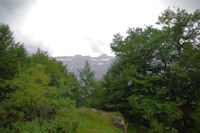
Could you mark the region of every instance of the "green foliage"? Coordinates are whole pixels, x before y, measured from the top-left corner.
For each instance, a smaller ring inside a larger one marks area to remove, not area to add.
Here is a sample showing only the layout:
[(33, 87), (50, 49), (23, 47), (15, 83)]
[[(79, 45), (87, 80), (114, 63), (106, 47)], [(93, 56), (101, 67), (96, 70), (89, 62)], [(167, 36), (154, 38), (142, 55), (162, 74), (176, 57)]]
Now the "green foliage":
[(157, 24), (161, 25), (161, 29), (157, 29), (150, 26), (145, 27), (147, 28), (135, 28), (127, 30), (127, 36), (124, 37), (119, 34), (115, 35), (112, 43), (111, 44), (111, 48), (116, 55), (116, 59), (104, 78), (103, 87), (106, 88), (102, 94), (106, 96), (102, 99), (103, 105), (102, 109), (114, 111), (119, 111), (131, 122), (136, 122), (145, 127), (149, 128), (152, 126), (154, 127), (153, 132), (160, 132), (177, 129), (180, 133), (188, 132), (195, 127), (194, 120), (191, 115), (197, 108), (197, 102), (194, 101), (195, 97), (199, 97), (200, 93), (199, 83), (200, 61), (199, 48), (200, 22), (199, 24), (200, 14), (199, 10), (195, 11), (192, 15), (183, 10), (178, 9), (175, 11), (169, 8), (170, 9), (165, 10), (159, 18)]
[(0, 25), (0, 62), (1, 60), (0, 69), (0, 79), (5, 79), (3, 80), (12, 79), (15, 75), (15, 74), (19, 72), (20, 71), (20, 67), (23, 66), (26, 55), (26, 52), (22, 44), (15, 42), (13, 35), (13, 34), (8, 26), (9, 25), (1, 24)]
[[(47, 52), (44, 52), (38, 49), (36, 53), (28, 57), (24, 56), (25, 61), (17, 62), (20, 64), (10, 64), (18, 67), (15, 69), (8, 68), (13, 74), (8, 76), (8, 78), (1, 74), (0, 84), (1, 90), (0, 113), (0, 132), (18, 132), (22, 133), (29, 132), (67, 132), (71, 133), (86, 132), (107, 132), (112, 133), (120, 132), (111, 122), (109, 112), (108, 119), (104, 120), (101, 114), (93, 112), (87, 109), (82, 109), (76, 110), (74, 102), (78, 107), (80, 102), (85, 105), (89, 106), (92, 103), (88, 100), (94, 99), (91, 94), (97, 94), (93, 90), (97, 87), (93, 72), (89, 72), (91, 71), (88, 63), (82, 73), (82, 87), (73, 73), (69, 73), (63, 64), (48, 56)], [(4, 57), (9, 56), (9, 60), (12, 56), (16, 60), (12, 54), (17, 54), (22, 60), (23, 49), (17, 49), (18, 46), (14, 46), (14, 40), (8, 26), (3, 26), (3, 31), (8, 31), (9, 35), (5, 35), (4, 37), (11, 37), (7, 39), (9, 43), (7, 48), (3, 49), (4, 43), (2, 46), (1, 50), (7, 54), (6, 56), (2, 54), (1, 59), (7, 63)], [(5, 64), (1, 64), (2, 70), (6, 70)], [(11, 43), (13, 48), (9, 50)], [(84, 97), (81, 95), (84, 94)]]
[(151, 121), (156, 118), (164, 123), (169, 124), (176, 120), (180, 119), (181, 117), (181, 113), (177, 112), (178, 108), (176, 104), (167, 102), (160, 102), (151, 98), (145, 97), (139, 97), (134, 95), (130, 97), (129, 98), (130, 105), (135, 112), (133, 113), (139, 114), (137, 115), (142, 116), (142, 119)]
[(79, 71), (80, 82), (79, 80), (80, 84), (80, 88), (74, 93), (78, 93), (77, 96), (79, 97), (76, 97), (76, 101), (80, 101), (79, 106), (81, 106), (90, 107), (91, 105), (92, 100), (95, 100), (91, 98), (93, 97), (93, 94), (92, 93), (97, 86), (97, 83), (94, 77), (94, 73), (91, 69), (90, 65), (89, 64), (87, 60), (85, 63), (85, 64), (84, 68), (77, 71)]
[(1, 103), (1, 109), (3, 109), (0, 113), (2, 117), (0, 118), (3, 119), (7, 119), (7, 121), (1, 121), (4, 123), (0, 123), (4, 125), (8, 125), (12, 122), (14, 122), (17, 120), (24, 121), (28, 121), (33, 119), (37, 117), (41, 117), (45, 119), (51, 119), (56, 112), (61, 108), (63, 108), (72, 109), (74, 105), (73, 104), (68, 98), (64, 97), (60, 97), (58, 92), (56, 88), (53, 86), (49, 86), (50, 78), (44, 71), (44, 66), (39, 64), (34, 67), (31, 67), (24, 72), (19, 74), (17, 77), (10, 81), (9, 82), (10, 88), (13, 88), (14, 92), (9, 95), (10, 98)]
[(38, 49), (38, 51), (29, 58), (30, 62), (30, 63), (33, 67), (36, 64), (42, 64), (44, 67), (44, 72), (49, 75), (50, 79), (50, 82), (47, 84), (50, 86), (54, 86), (56, 87), (58, 91), (60, 96), (65, 97), (69, 97), (72, 99), (73, 99), (75, 94), (73, 92), (74, 90), (78, 90), (79, 86), (79, 85), (78, 81), (73, 73), (68, 72), (67, 68), (61, 63), (63, 62), (58, 62), (54, 59), (49, 57), (47, 53), (48, 52), (44, 52)]
[(80, 70), (78, 70), (79, 72), (80, 79), (82, 86), (83, 86), (89, 90), (92, 89), (94, 82), (93, 84), (94, 80), (94, 73), (91, 69), (91, 68), (87, 60), (85, 63), (85, 64), (84, 68)]
[(199, 128), (200, 122), (200, 100), (198, 96), (195, 100), (196, 103), (197, 101), (197, 106), (195, 111), (191, 114), (190, 114), (192, 118), (193, 118), (195, 122), (194, 125), (195, 125), (193, 129), (190, 129), (191, 132), (200, 132), (200, 126)]
[(102, 87), (102, 83), (101, 81), (97, 81), (94, 76), (94, 71), (92, 71), (90, 66), (88, 62), (87, 60), (83, 69), (77, 70), (79, 71), (80, 81), (79, 79), (80, 85), (80, 86), (79, 90), (75, 92), (75, 94), (79, 94), (78, 96), (80, 97), (76, 98), (76, 101), (80, 101), (78, 107), (81, 106), (94, 108), (101, 109), (102, 107), (103, 92), (104, 92)]
[[(52, 120), (48, 121), (45, 120), (40, 118), (39, 119), (37, 118), (31, 121), (23, 122), (19, 122), (13, 123), (13, 128), (14, 126), (15, 131), (22, 133), (36, 132), (47, 133), (51, 132), (55, 133), (60, 132), (66, 133), (68, 132), (72, 133), (76, 133), (77, 128), (74, 122), (73, 124), (70, 119), (67, 119), (60, 116), (56, 116), (56, 118)], [(69, 112), (64, 112), (67, 113), (71, 113)]]
[(51, 132), (86, 133), (90, 132), (94, 133), (98, 132), (113, 133), (117, 133), (121, 131), (112, 125), (112, 117), (113, 113), (107, 113), (95, 110), (83, 108), (76, 109), (75, 107), (90, 107), (112, 111), (119, 111), (130, 123), (128, 132), (148, 132), (159, 133), (170, 132), (191, 133), (200, 131), (199, 126), (200, 122), (199, 118), (200, 106), (199, 102), (200, 92), (200, 43), (199, 39), (200, 33), (200, 11), (198, 10), (193, 13), (188, 13), (184, 10), (177, 9), (176, 11), (169, 8), (159, 16), (157, 24), (162, 28), (158, 29), (148, 25), (146, 28), (130, 28), (127, 32), (127, 36), (124, 37), (119, 34), (114, 35), (111, 45), (111, 49), (116, 55), (116, 59), (101, 82), (94, 79), (94, 74), (87, 61), (83, 69), (79, 70), (80, 80), (78, 80), (74, 74), (69, 72), (63, 64), (48, 56), (47, 52), (39, 50), (31, 56), (27, 57), (26, 52), (22, 44), (16, 43), (12, 33), (7, 25), (0, 24), (0, 132)]
[(114, 113), (112, 113), (104, 112), (105, 117), (104, 115), (103, 117), (103, 113), (102, 111), (94, 111), (91, 109), (84, 108), (80, 108), (72, 113), (65, 113), (65, 118), (67, 118), (71, 119), (72, 122), (77, 123), (77, 132), (80, 133), (115, 133), (120, 133), (121, 131), (114, 126), (112, 122), (112, 115), (114, 115)]
[(152, 120), (151, 123), (152, 133), (164, 133), (164, 128), (162, 124), (161, 122), (161, 124), (156, 121), (157, 120)]
[(0, 25), (0, 102), (8, 97), (6, 95), (11, 92), (12, 92), (12, 90), (6, 87), (6, 80), (10, 80), (13, 79), (16, 74), (23, 70), (23, 68), (27, 60), (26, 57), (26, 52), (22, 44), (15, 42), (13, 35), (13, 34), (8, 26), (9, 25), (1, 24)]
[[(0, 84), (0, 92), (1, 96), (0, 107), (0, 129), (4, 132), (50, 132), (61, 132), (61, 128), (54, 126), (54, 125), (57, 120), (57, 115), (62, 109), (67, 111), (75, 109), (74, 101), (70, 100), (73, 98), (72, 90), (78, 87), (78, 82), (74, 74), (68, 72), (65, 66), (60, 62), (58, 62), (54, 59), (50, 58), (46, 52), (39, 50), (36, 53), (29, 57), (26, 57), (25, 51), (22, 45), (15, 42), (10, 31), (8, 26), (2, 24), (0, 28), (1, 34), (0, 46), (1, 53), (0, 57), (1, 61), (0, 69), (1, 67)], [(7, 69), (9, 71), (7, 74)]]
[(91, 99), (89, 104), (90, 106), (90, 107), (98, 109), (102, 109), (103, 105), (103, 103), (102, 102), (105, 96), (104, 95), (104, 88), (102, 86), (102, 82), (101, 81), (97, 81), (96, 80), (94, 89), (91, 90), (90, 99)]
[(114, 113), (109, 113), (103, 112), (106, 114), (106, 118), (104, 119), (102, 115), (102, 112), (93, 112), (92, 110), (85, 108), (81, 108), (77, 110), (70, 110), (62, 109), (58, 111), (54, 119), (47, 121), (41, 118), (37, 118), (30, 121), (24, 122), (20, 122), (20, 121), (13, 123), (13, 128), (14, 126), (15, 131), (22, 133), (29, 132), (38, 132), (47, 133), (51, 132), (55, 133), (57, 132), (70, 133), (91, 133), (89, 132), (96, 133), (120, 133), (120, 130), (115, 127), (112, 123), (111, 118)]

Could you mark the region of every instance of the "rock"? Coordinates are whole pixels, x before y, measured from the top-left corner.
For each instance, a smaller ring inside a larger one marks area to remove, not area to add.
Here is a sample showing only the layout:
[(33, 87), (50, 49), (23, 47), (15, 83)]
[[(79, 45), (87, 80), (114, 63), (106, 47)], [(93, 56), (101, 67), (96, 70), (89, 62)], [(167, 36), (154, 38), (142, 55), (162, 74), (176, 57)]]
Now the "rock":
[(103, 110), (98, 110), (94, 108), (91, 108), (91, 111), (94, 112), (101, 112), (102, 114), (103, 119), (106, 119), (106, 112), (102, 111)]
[(91, 111), (94, 112), (98, 112), (98, 110), (94, 108), (91, 108)]
[(103, 110), (102, 112), (102, 115), (103, 119), (106, 119), (106, 114)]
[(123, 133), (127, 133), (127, 129), (128, 123), (126, 123), (122, 117), (122, 116), (117, 115), (113, 115), (112, 118), (113, 124), (119, 128), (119, 129), (123, 131)]
[[(124, 133), (128, 133), (127, 132), (128, 123), (125, 122), (123, 117), (119, 114), (120, 115), (112, 115), (111, 119), (114, 125), (118, 128)], [(94, 108), (90, 108), (91, 111), (96, 113), (97, 112), (101, 112), (102, 114), (103, 119), (105, 120), (107, 116), (106, 112), (101, 110), (98, 110)]]

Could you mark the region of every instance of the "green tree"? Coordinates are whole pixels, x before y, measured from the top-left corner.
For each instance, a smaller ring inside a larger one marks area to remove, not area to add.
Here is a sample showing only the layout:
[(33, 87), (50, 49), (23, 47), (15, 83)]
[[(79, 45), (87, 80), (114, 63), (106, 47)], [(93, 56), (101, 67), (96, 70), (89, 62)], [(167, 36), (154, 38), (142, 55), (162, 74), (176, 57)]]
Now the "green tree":
[(50, 58), (47, 53), (48, 52), (41, 51), (39, 48), (38, 51), (29, 58), (30, 62), (30, 66), (33, 66), (37, 64), (41, 64), (45, 67), (44, 68), (45, 73), (49, 75), (50, 76), (50, 80), (49, 85), (52, 86), (56, 86), (62, 96), (67, 97), (72, 97), (72, 89), (76, 90), (79, 86), (78, 82), (76, 78), (72, 73), (68, 72), (68, 70), (66, 66), (64, 66), (62, 62), (57, 62), (54, 58)]
[[(68, 108), (70, 109), (72, 105), (68, 104), (69, 99), (66, 97), (60, 97), (58, 91), (55, 86), (49, 86), (50, 78), (49, 74), (45, 74), (44, 67), (43, 65), (39, 64), (37, 65), (29, 68), (24, 72), (23, 72), (18, 75), (14, 79), (9, 81), (9, 86), (15, 91), (9, 95), (10, 98), (1, 103), (0, 109), (1, 107), (0, 117), (1, 121), (0, 125), (3, 126), (7, 125), (8, 126), (17, 121), (28, 121), (33, 119), (37, 117), (41, 117), (45, 119), (49, 119), (53, 117), (60, 108)], [(7, 120), (2, 120), (5, 119)]]
[(195, 97), (199, 97), (200, 92), (199, 83), (200, 76), (199, 57), (199, 37), (200, 33), (199, 29), (200, 11), (198, 10), (191, 14), (188, 13), (184, 10), (177, 9), (177, 12), (167, 8), (158, 19), (158, 24), (163, 28), (157, 29), (150, 26), (143, 28), (135, 28), (127, 30), (127, 36), (123, 38), (120, 34), (116, 34), (111, 44), (111, 48), (116, 55), (116, 60), (109, 70), (104, 78), (104, 87), (106, 88), (104, 93), (107, 97), (103, 101), (104, 109), (109, 110), (120, 111), (131, 121), (137, 122), (149, 128), (156, 121), (164, 126), (166, 131), (168, 127), (177, 129), (180, 132), (189, 132), (189, 129), (195, 127), (194, 120), (191, 115), (197, 107), (197, 103), (193, 101)]
[(13, 34), (10, 30), (9, 26), (4, 24), (0, 24), (0, 63), (0, 78), (5, 80), (12, 79), (15, 75), (17, 73), (20, 71), (20, 65), (21, 67), (24, 63), (25, 58), (26, 56), (26, 52), (22, 44), (15, 42), (13, 35)]
[(9, 86), (6, 86), (6, 80), (10, 80), (14, 78), (16, 74), (23, 70), (24, 67), (27, 61), (26, 55), (26, 51), (23, 46), (23, 45), (17, 42), (15, 42), (13, 35), (13, 34), (10, 30), (9, 26), (4, 24), (0, 24), (0, 101), (5, 100), (3, 99), (7, 98), (6, 94), (12, 92), (12, 90), (7, 87)]
[(76, 77), (73, 73), (68, 72), (68, 70), (66, 66), (64, 66), (62, 62), (59, 62), (54, 59), (49, 57), (47, 52), (41, 51), (39, 48), (38, 51), (29, 58), (30, 63), (29, 64), (30, 66), (34, 66), (37, 64), (42, 64), (44, 67), (45, 74), (47, 74), (51, 77), (50, 78), (49, 86), (56, 86), (59, 96), (64, 98), (68, 97), (75, 101), (76, 105), (79, 106), (82, 101), (80, 98), (82, 96), (79, 91), (80, 85)]
[(91, 98), (91, 93), (92, 91), (95, 87), (96, 82), (94, 77), (94, 73), (91, 69), (90, 65), (89, 64), (87, 60), (85, 63), (85, 64), (84, 68), (80, 69), (78, 69), (79, 73), (80, 80), (80, 84), (81, 86), (79, 92), (81, 96), (83, 106), (89, 106), (90, 103), (92, 99)]
[[(200, 43), (199, 39), (200, 33), (200, 22), (199, 24), (200, 16), (200, 10), (196, 10), (194, 13), (190, 14), (183, 10), (177, 9), (176, 13), (172, 9), (168, 9), (159, 17), (158, 24), (162, 24), (162, 28), (168, 38), (166, 40), (166, 45), (174, 48), (173, 52), (176, 53), (172, 59), (167, 61), (172, 64), (168, 68), (168, 72), (165, 77), (165, 85), (168, 86), (168, 95), (172, 101), (177, 101), (179, 98), (178, 102), (179, 107), (183, 112), (183, 119), (177, 123), (177, 127), (180, 132), (189, 132), (190, 129), (194, 127), (194, 119), (192, 119), (191, 115), (197, 107), (197, 103), (193, 101), (197, 97), (199, 97), (199, 90), (200, 92), (199, 83), (200, 67), (199, 62), (200, 64), (200, 53), (199, 49)], [(183, 124), (185, 126), (179, 126)]]

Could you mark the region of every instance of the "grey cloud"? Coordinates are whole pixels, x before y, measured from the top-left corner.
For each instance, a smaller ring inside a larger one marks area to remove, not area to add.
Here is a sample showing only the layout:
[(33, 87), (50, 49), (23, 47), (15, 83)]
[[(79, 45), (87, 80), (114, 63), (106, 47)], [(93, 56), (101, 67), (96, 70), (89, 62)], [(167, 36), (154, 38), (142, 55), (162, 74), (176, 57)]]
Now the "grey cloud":
[(86, 40), (94, 53), (103, 54), (104, 53), (102, 49), (100, 48), (105, 45), (102, 41), (92, 39), (88, 38)]
[(178, 7), (182, 9), (182, 8), (188, 10), (186, 11), (192, 12), (196, 10), (196, 9), (200, 9), (200, 0), (161, 0), (162, 3), (167, 6), (173, 6)]
[(24, 21), (26, 15), (37, 0), (0, 0), (0, 23), (4, 23), (9, 25), (11, 29), (11, 31), (14, 31), (14, 35), (17, 41), (24, 44), (24, 45), (28, 52), (32, 54), (32, 53), (36, 52), (38, 48), (49, 52), (50, 55), (51, 53), (51, 51), (49, 47), (45, 46), (43, 42), (39, 41), (34, 41), (31, 37), (23, 35), (20, 33), (20, 29)]
[(38, 41), (30, 41), (32, 42), (29, 41), (28, 43), (24, 43), (24, 45), (26, 49), (28, 52), (28, 53), (32, 54), (36, 52), (39, 47), (42, 51), (47, 51), (50, 56), (52, 56), (52, 50), (48, 47), (44, 47), (46, 46), (42, 43), (44, 42)]
[(16, 35), (17, 39), (15, 39), (19, 42), (23, 43), (23, 44), (28, 52), (31, 54), (36, 52), (38, 48), (39, 48), (44, 51), (48, 51), (48, 54), (51, 55), (52, 55), (52, 50), (41, 41), (36, 41), (34, 40), (30, 37), (25, 35), (17, 34)]
[(14, 25), (17, 26), (24, 22), (23, 21), (25, 16), (29, 11), (30, 10), (32, 5), (37, 1), (35, 0), (0, 0), (0, 22), (5, 23), (10, 25)]

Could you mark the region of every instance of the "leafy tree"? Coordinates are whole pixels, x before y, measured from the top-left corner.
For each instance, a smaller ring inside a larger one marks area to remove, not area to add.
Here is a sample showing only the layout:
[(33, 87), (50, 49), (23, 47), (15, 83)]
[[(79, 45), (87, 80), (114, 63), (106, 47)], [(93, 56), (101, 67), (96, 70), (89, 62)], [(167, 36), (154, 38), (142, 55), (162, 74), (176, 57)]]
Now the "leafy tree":
[(104, 78), (104, 87), (106, 88), (104, 93), (107, 97), (103, 101), (104, 109), (109, 110), (120, 111), (131, 121), (135, 121), (149, 128), (153, 123), (161, 123), (164, 127), (165, 130), (174, 128), (181, 132), (189, 132), (189, 129), (194, 128), (194, 120), (191, 115), (197, 107), (197, 102), (194, 101), (195, 97), (199, 97), (200, 92), (199, 83), (200, 76), (199, 57), (199, 37), (200, 33), (199, 26), (200, 14), (199, 10), (195, 11), (192, 15), (183, 10), (177, 9), (177, 12), (167, 8), (159, 18), (157, 24), (161, 25), (162, 29), (157, 29), (150, 26), (143, 29), (141, 28), (135, 28), (127, 30), (127, 36), (123, 37), (119, 34), (115, 35), (112, 44), (111, 42), (111, 47), (117, 58), (115, 62), (111, 67)]
[(26, 56), (26, 52), (22, 44), (15, 42), (13, 35), (13, 34), (8, 26), (9, 25), (1, 24), (0, 25), (0, 62), (1, 60), (0, 69), (0, 78), (3, 79), (7, 80), (8, 79), (12, 79), (15, 75), (17, 73), (20, 71), (20, 66), (24, 64), (25, 63), (23, 63)]
[[(169, 86), (168, 94), (171, 100), (176, 101), (179, 99), (178, 105), (183, 112), (183, 117), (182, 121), (179, 121), (177, 127), (180, 132), (188, 132), (194, 125), (194, 121), (191, 117), (192, 112), (197, 108), (197, 102), (194, 102), (194, 98), (199, 97), (199, 93), (200, 89), (199, 86), (200, 64), (199, 66), (200, 52), (199, 50), (200, 42), (199, 38), (200, 34), (200, 22), (199, 24), (200, 16), (200, 10), (196, 10), (193, 14), (189, 14), (184, 10), (177, 9), (176, 14), (172, 9), (167, 9), (159, 18), (158, 24), (160, 24), (163, 26), (163, 30), (168, 37), (166, 45), (173, 47), (176, 50), (172, 51), (177, 55), (172, 59), (174, 60), (168, 61), (173, 65), (169, 66), (169, 71), (166, 77), (168, 79), (165, 84)], [(179, 126), (183, 124), (185, 126)]]
[(50, 80), (49, 85), (52, 86), (56, 86), (60, 94), (61, 95), (65, 97), (71, 97), (72, 99), (72, 89), (77, 89), (79, 86), (78, 82), (76, 78), (72, 73), (68, 72), (67, 67), (62, 64), (62, 62), (57, 62), (54, 58), (50, 58), (47, 53), (48, 52), (44, 52), (39, 49), (38, 50), (38, 51), (30, 57), (30, 62), (31, 66), (33, 66), (37, 64), (41, 64), (44, 66), (44, 70), (46, 74), (47, 74), (50, 76)]
[[(69, 104), (68, 104), (70, 100), (66, 97), (64, 98), (59, 96), (59, 94), (55, 86), (49, 86), (50, 79), (49, 75), (45, 74), (44, 70), (44, 66), (43, 66), (39, 64), (34, 67), (31, 67), (24, 72), (19, 74), (17, 77), (10, 81), (9, 82), (9, 86), (15, 90), (15, 91), (8, 96), (11, 97), (3, 102), (2, 101), (1, 107), (0, 118), (2, 123), (0, 123), (2, 125), (7, 125), (7, 126), (16, 121), (28, 121), (33, 119), (37, 117), (41, 117), (45, 119), (51, 119), (56, 113), (60, 108), (69, 108), (69, 109), (74, 106)], [(6, 121), (4, 121), (1, 119), (6, 119)]]
[[(73, 74), (68, 72), (66, 67), (60, 62), (58, 62), (54, 59), (49, 57), (47, 53), (39, 50), (31, 56), (27, 57), (23, 46), (15, 42), (9, 29), (8, 25), (1, 25), (2, 36), (0, 42), (1, 40), (1, 50), (0, 57), (2, 60), (0, 75), (1, 80), (0, 85), (0, 92), (1, 96), (0, 107), (0, 131), (4, 131), (8, 130), (9, 133), (12, 130), (16, 132), (21, 132), (25, 125), (37, 121), (36, 125), (33, 125), (34, 130), (41, 130), (41, 123), (45, 128), (45, 124), (50, 124), (49, 121), (55, 124), (55, 118), (60, 115), (55, 115), (63, 109), (65, 113), (74, 108), (74, 102), (72, 101), (73, 97), (72, 90), (78, 87), (78, 82), (76, 78)], [(60, 131), (59, 127), (54, 126), (56, 131)], [(5, 73), (7, 73), (7, 75), (2, 74)], [(54, 131), (53, 129), (48, 131)], [(9, 72), (7, 71), (9, 68)]]
[(9, 80), (14, 78), (16, 74), (23, 70), (23, 68), (25, 65), (27, 60), (26, 57), (26, 51), (23, 46), (23, 45), (17, 42), (15, 42), (13, 35), (13, 34), (10, 30), (9, 26), (4, 24), (0, 24), (0, 101), (4, 100), (7, 96), (6, 95), (12, 91), (12, 90), (7, 87), (5, 82), (7, 81), (5, 80)]

